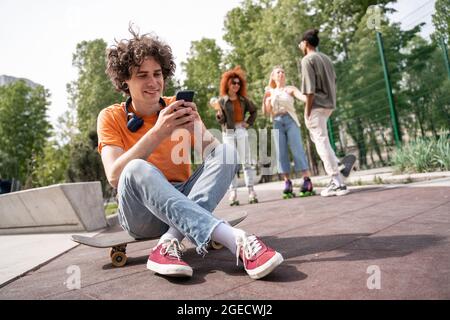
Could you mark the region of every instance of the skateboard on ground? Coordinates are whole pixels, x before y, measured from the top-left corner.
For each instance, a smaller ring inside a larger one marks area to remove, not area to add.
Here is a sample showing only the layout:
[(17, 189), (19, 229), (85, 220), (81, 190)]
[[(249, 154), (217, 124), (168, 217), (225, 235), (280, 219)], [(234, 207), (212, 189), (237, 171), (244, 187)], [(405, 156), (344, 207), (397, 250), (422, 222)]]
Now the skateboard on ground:
[(340, 171), (344, 177), (348, 177), (350, 174), (351, 173), (356, 161), (356, 157), (354, 155), (350, 154), (351, 155), (346, 155), (341, 161), (341, 166), (345, 166)]
[[(118, 267), (122, 267), (126, 264), (127, 260), (126, 250), (127, 244), (144, 241), (159, 239), (161, 236), (141, 239), (136, 239), (129, 235), (127, 231), (122, 230), (119, 231), (93, 237), (78, 235), (72, 235), (72, 241), (85, 245), (98, 248), (110, 248), (110, 256), (113, 266)], [(216, 216), (216, 217), (227, 221), (231, 226), (235, 226), (244, 220), (247, 216), (247, 212), (242, 211), (240, 212), (236, 212), (228, 213)], [(211, 241), (211, 247), (216, 250), (221, 249), (223, 246), (219, 243)]]

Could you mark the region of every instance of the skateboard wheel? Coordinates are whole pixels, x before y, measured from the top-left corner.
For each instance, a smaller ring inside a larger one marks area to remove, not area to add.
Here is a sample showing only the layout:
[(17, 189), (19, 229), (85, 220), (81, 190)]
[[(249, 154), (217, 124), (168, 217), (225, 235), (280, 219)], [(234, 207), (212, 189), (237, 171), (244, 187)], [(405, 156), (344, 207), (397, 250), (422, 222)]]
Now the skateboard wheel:
[(126, 264), (127, 260), (127, 257), (125, 253), (119, 251), (112, 254), (111, 259), (113, 266), (118, 267), (122, 267)]
[(111, 248), (109, 252), (111, 259), (113, 255), (113, 254), (117, 252), (121, 252), (125, 254), (126, 252), (126, 247), (128, 246), (124, 245), (120, 245), (122, 246), (116, 246)]
[(211, 241), (211, 247), (215, 250), (219, 250), (223, 248), (223, 245), (215, 241)]

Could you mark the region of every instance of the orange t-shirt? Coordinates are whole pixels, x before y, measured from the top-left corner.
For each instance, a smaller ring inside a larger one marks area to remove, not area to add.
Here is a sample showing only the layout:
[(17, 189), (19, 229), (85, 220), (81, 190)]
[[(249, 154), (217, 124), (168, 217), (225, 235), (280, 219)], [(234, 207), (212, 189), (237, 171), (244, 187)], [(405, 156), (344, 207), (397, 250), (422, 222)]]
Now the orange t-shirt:
[(244, 120), (244, 113), (239, 99), (237, 99), (232, 101), (233, 106), (234, 122), (236, 123), (243, 122)]
[[(104, 109), (100, 113), (97, 121), (98, 143), (98, 150), (100, 154), (103, 147), (109, 145), (120, 147), (126, 152), (138, 142), (155, 124), (157, 120), (157, 114), (142, 117), (144, 123), (141, 128), (135, 132), (131, 132), (127, 127), (127, 117), (124, 106), (126, 104), (123, 102), (120, 104), (115, 104)], [(150, 155), (147, 160), (159, 169), (170, 182), (182, 182), (187, 180), (191, 173), (189, 163), (183, 163), (177, 164), (171, 159), (172, 149), (181, 142), (179, 141), (171, 141), (171, 137), (168, 137), (159, 144)], [(175, 101), (175, 97), (163, 97), (167, 106)]]

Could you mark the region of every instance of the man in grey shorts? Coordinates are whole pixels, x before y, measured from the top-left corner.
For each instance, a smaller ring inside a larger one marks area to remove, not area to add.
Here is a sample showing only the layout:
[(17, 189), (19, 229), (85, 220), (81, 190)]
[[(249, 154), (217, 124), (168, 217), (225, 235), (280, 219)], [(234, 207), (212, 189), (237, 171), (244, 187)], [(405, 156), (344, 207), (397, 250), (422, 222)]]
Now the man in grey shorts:
[(339, 169), (339, 161), (330, 143), (328, 135), (327, 122), (333, 111), (336, 107), (336, 77), (333, 65), (329, 57), (322, 53), (315, 50), (319, 43), (318, 30), (312, 29), (305, 32), (298, 46), (304, 55), (301, 64), (301, 73), (302, 77), (301, 92), (306, 95), (305, 112), (305, 123), (310, 133), (310, 136), (323, 163), (326, 172), (331, 178), (328, 187), (321, 192), (322, 197), (347, 195), (349, 192), (344, 182), (344, 178)]

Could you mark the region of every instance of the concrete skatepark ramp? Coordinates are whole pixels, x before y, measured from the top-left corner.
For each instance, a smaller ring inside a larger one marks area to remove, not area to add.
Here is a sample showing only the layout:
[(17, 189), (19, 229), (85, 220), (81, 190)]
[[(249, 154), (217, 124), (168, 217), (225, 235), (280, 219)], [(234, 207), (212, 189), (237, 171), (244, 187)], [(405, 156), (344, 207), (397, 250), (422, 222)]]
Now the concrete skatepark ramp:
[(101, 185), (99, 181), (95, 182), (89, 182), (61, 184), (0, 195), (0, 235), (12, 234), (78, 231), (92, 231), (106, 227), (107, 223), (104, 212)]

